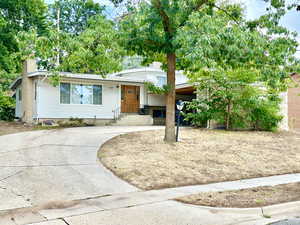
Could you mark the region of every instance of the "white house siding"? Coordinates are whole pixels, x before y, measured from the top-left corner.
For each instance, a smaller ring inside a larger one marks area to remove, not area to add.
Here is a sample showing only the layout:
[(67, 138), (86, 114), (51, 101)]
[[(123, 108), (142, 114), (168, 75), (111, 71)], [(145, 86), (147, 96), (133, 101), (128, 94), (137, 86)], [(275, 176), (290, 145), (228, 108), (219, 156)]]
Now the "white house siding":
[[(114, 115), (113, 110), (117, 109), (120, 105), (120, 86), (116, 84), (112, 84), (102, 83), (97, 82), (91, 83), (91, 81), (87, 84), (98, 84), (102, 85), (102, 105), (88, 105), (84, 104), (80, 105), (72, 104), (60, 104), (60, 90), (59, 86), (55, 87), (47, 82), (39, 81), (39, 88), (37, 110), (37, 114), (39, 119), (49, 118), (54, 119), (75, 117), (87, 119), (89, 118), (106, 119), (113, 119)], [(75, 83), (86, 84), (86, 82), (72, 81)], [(62, 82), (68, 82), (67, 80)]]
[(279, 129), (282, 130), (287, 131), (289, 130), (289, 126), (288, 109), (288, 92), (284, 92), (280, 94), (280, 99), (281, 97), (282, 101), (280, 105), (280, 108), (281, 114), (283, 117), (283, 118), (280, 124), (279, 125)]
[(148, 105), (151, 106), (166, 106), (165, 96), (163, 95), (152, 94), (148, 94)]
[(140, 108), (144, 108), (145, 105), (147, 105), (147, 94), (146, 89), (143, 84), (141, 87), (140, 85)]
[(176, 85), (181, 84), (187, 83), (188, 81), (187, 77), (183, 74), (181, 73), (177, 73), (176, 76)]
[(21, 118), (22, 116), (22, 101), (19, 100), (19, 95), (21, 90), (20, 85), (16, 90), (16, 101), (15, 116), (17, 118)]

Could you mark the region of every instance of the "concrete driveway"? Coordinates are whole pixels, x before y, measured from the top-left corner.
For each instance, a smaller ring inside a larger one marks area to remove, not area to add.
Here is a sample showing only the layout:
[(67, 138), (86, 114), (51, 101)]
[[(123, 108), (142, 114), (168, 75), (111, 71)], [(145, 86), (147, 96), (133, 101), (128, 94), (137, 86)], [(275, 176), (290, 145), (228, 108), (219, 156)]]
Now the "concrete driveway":
[(0, 210), (4, 210), (42, 204), (52, 201), (64, 200), (83, 199), (97, 196), (136, 191), (137, 189), (119, 179), (101, 165), (97, 158), (97, 153), (99, 146), (109, 139), (122, 133), (136, 131), (154, 129), (158, 129), (161, 127), (90, 127), (88, 128), (77, 128), (28, 132), (4, 136), (0, 136)]

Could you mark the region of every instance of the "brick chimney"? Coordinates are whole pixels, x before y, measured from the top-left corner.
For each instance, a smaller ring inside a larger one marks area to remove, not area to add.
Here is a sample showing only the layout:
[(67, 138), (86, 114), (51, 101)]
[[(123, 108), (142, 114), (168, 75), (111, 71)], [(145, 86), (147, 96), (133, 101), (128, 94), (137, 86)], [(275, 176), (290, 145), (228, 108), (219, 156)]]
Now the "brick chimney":
[(22, 81), (22, 121), (26, 123), (32, 123), (33, 121), (33, 113), (34, 89), (33, 78), (27, 76), (31, 73), (37, 71), (37, 67), (36, 60), (34, 59), (28, 59), (23, 62)]

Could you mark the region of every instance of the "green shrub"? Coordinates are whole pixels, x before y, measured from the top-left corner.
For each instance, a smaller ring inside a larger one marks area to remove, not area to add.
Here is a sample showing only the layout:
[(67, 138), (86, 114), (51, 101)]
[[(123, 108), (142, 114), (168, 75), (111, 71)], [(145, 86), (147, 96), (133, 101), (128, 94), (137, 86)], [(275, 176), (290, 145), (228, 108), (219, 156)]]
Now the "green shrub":
[[(283, 118), (280, 114), (280, 100), (277, 96), (268, 97), (264, 96), (258, 91), (244, 88), (239, 91), (235, 90), (235, 95), (231, 102), (229, 120), (229, 128), (227, 129), (234, 130), (249, 129), (263, 131), (275, 131)], [(207, 120), (212, 120), (221, 126), (226, 127), (226, 121), (228, 114), (228, 104), (226, 107), (226, 100), (216, 97), (212, 98), (202, 97), (187, 104), (187, 108), (189, 112), (184, 114), (185, 120), (190, 121), (193, 126), (202, 127), (207, 127)]]
[(277, 130), (279, 124), (283, 118), (284, 117), (279, 114), (279, 108), (277, 103), (269, 100), (262, 100), (264, 101), (260, 101), (258, 105), (251, 110), (251, 122), (254, 129), (257, 130), (273, 131)]
[(66, 121), (67, 120), (62, 121), (58, 121), (58, 125), (61, 127), (80, 127), (91, 126), (95, 126), (95, 124), (91, 123), (83, 122), (85, 121), (81, 118), (75, 118), (71, 117), (70, 119)]
[(71, 122), (77, 122), (79, 124), (83, 124), (83, 119), (81, 118), (74, 118), (72, 117), (68, 120)]
[(0, 120), (9, 121), (10, 121), (14, 120), (15, 116), (15, 103), (14, 99), (8, 96), (6, 96), (0, 93)]
[(188, 113), (183, 113), (183, 115), (186, 121), (190, 121), (193, 126), (200, 127), (206, 127), (207, 125), (207, 121), (211, 119), (212, 119), (213, 116), (208, 107), (204, 102), (198, 99), (193, 99), (192, 102), (188, 102), (186, 106), (186, 109), (190, 112)]

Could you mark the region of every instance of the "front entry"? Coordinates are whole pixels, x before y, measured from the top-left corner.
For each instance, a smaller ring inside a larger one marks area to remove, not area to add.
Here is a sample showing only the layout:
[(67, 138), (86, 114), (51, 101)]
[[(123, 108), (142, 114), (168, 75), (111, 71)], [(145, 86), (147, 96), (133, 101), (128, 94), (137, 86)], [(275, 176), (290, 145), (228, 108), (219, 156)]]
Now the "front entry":
[(124, 113), (137, 113), (139, 112), (140, 102), (140, 88), (139, 86), (123, 85), (121, 87), (121, 112)]

